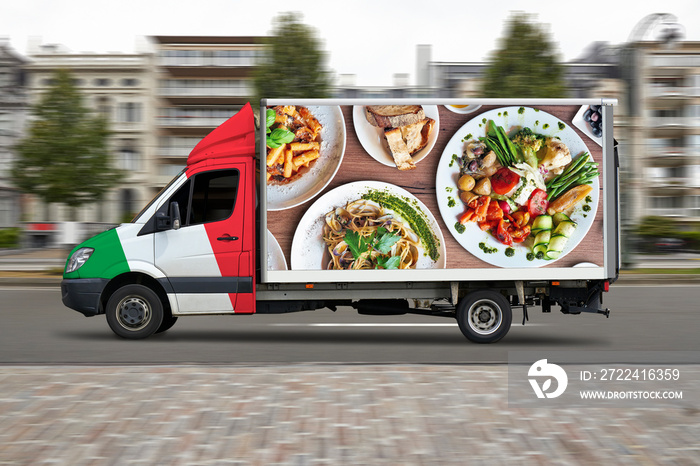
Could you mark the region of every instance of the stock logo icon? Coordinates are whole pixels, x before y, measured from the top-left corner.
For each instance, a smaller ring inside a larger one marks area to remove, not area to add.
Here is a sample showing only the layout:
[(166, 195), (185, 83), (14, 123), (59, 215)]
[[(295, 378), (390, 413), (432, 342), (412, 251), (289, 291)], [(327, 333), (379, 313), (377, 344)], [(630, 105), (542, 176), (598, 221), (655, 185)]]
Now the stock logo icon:
[[(528, 372), (529, 382), (538, 398), (557, 398), (565, 391), (568, 384), (568, 378), (566, 373), (559, 365), (548, 363), (546, 359), (542, 359), (535, 362), (530, 368)], [(552, 380), (556, 380), (556, 388), (552, 387)], [(539, 380), (543, 380), (541, 386)]]

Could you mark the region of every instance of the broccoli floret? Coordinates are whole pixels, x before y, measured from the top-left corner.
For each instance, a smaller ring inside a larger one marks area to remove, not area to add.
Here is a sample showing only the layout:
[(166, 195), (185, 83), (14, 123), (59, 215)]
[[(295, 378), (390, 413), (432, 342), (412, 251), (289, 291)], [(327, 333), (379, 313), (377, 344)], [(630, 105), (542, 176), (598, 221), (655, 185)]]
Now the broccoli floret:
[(545, 137), (535, 133), (529, 128), (525, 127), (515, 133), (511, 138), (512, 142), (515, 144), (519, 151), (523, 161), (527, 163), (534, 168), (537, 168), (538, 164), (537, 152), (541, 149), (544, 143)]

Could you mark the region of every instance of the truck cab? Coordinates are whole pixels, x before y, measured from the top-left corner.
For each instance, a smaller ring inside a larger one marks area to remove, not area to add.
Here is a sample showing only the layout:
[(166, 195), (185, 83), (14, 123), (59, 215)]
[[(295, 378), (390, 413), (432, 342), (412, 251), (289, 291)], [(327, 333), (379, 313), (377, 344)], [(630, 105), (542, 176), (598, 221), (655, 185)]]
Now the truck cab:
[(69, 256), (62, 284), (63, 304), (87, 315), (106, 313), (109, 325), (117, 335), (132, 337), (146, 336), (171, 327), (178, 315), (201, 314), (252, 313), (255, 309), (255, 128), (252, 108), (249, 103), (237, 114), (202, 140), (190, 154), (186, 168), (166, 186), (133, 221), (102, 233), (77, 246)]

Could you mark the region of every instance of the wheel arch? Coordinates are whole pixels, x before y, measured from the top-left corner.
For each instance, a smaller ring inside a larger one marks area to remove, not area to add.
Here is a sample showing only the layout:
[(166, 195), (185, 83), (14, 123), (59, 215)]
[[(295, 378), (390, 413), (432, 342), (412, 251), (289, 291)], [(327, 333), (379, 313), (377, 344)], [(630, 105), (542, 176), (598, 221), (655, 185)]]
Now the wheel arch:
[(101, 294), (99, 305), (100, 303), (99, 313), (104, 314), (108, 300), (116, 290), (126, 285), (135, 284), (146, 286), (156, 293), (162, 303), (164, 313), (172, 315), (172, 309), (170, 301), (165, 290), (159, 281), (155, 278), (147, 274), (140, 272), (126, 272), (115, 277), (108, 282)]

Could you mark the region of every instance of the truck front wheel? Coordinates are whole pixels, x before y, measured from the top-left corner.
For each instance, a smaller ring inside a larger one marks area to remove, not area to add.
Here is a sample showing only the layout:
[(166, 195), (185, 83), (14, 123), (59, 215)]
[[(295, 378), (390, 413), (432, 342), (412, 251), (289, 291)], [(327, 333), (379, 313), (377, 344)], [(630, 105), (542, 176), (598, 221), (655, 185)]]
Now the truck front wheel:
[(512, 311), (508, 300), (500, 293), (489, 290), (480, 290), (470, 293), (460, 300), (456, 309), (456, 316), (460, 330), (468, 340), (478, 343), (490, 343), (497, 342), (507, 334), (510, 328), (512, 319)]
[(150, 336), (160, 328), (164, 317), (163, 306), (157, 294), (149, 288), (142, 285), (133, 284), (124, 286), (115, 291), (107, 302), (106, 313), (107, 322), (114, 333), (123, 338), (130, 339), (141, 339)]

